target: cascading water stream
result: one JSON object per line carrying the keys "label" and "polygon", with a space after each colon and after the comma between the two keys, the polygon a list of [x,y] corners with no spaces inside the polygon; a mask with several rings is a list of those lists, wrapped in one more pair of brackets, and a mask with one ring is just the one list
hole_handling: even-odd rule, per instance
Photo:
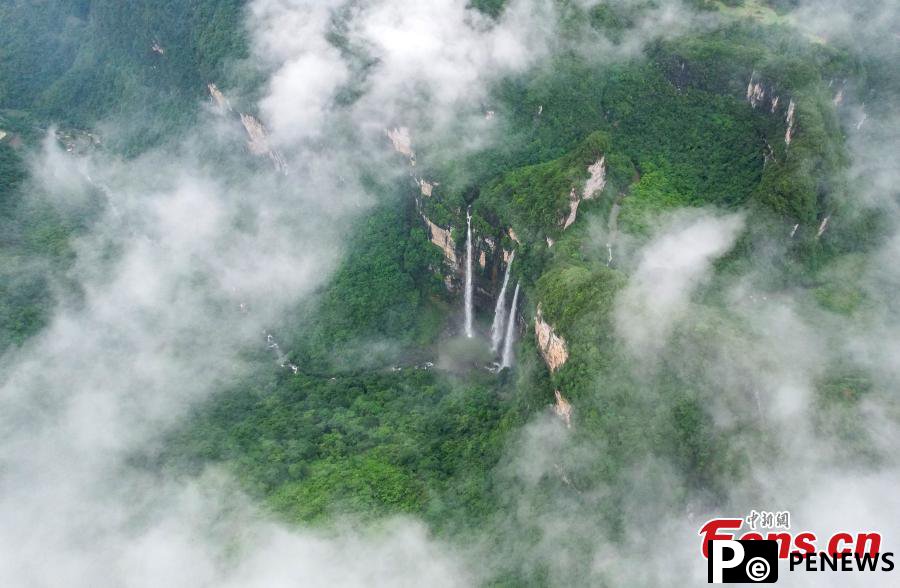
{"label": "cascading water stream", "polygon": [[501,369],[512,367],[513,358],[513,347],[515,335],[515,315],[520,284],[517,282],[506,326],[506,334],[504,348],[501,365]]}
{"label": "cascading water stream", "polygon": [[472,268],[472,245],[471,216],[470,212],[467,208],[467,230],[466,253],[465,293],[465,331],[466,337],[471,338],[474,336],[473,327],[473,291]]}
{"label": "cascading water stream", "polygon": [[514,259],[515,251],[513,251],[508,262],[501,288],[496,304],[494,317],[491,330],[492,352],[496,354],[500,350],[500,346],[503,338],[504,330],[504,323],[506,311],[505,296],[506,291],[510,274],[510,269]]}

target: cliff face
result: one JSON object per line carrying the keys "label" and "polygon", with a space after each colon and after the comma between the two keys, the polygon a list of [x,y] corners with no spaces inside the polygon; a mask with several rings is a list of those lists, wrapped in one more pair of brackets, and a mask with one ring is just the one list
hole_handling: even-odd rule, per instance
{"label": "cliff face", "polygon": [[786,116],[786,124],[787,126],[785,134],[785,143],[789,146],[795,132],[796,123],[795,110],[796,105],[793,100],[790,100]]}
{"label": "cliff face", "polygon": [[563,397],[560,391],[556,389],[555,396],[556,401],[553,407],[555,413],[570,429],[571,425],[572,407],[568,400]]}
{"label": "cliff face", "polygon": [[[271,147],[265,127],[261,121],[251,114],[245,113],[238,113],[239,120],[247,135],[247,148],[254,155],[268,157],[278,172],[287,173],[286,163],[280,153]],[[226,97],[214,83],[209,83],[207,87],[217,113],[221,116],[236,117],[235,113]]]}
{"label": "cliff face", "polygon": [[425,197],[431,197],[433,193],[433,188],[440,184],[429,182],[423,179],[417,179],[416,181],[420,189],[421,195]]}
{"label": "cliff face", "polygon": [[410,132],[407,127],[396,127],[396,128],[385,131],[392,144],[395,151],[409,158],[411,165],[415,165],[415,154],[412,148],[412,144]]}
{"label": "cliff face", "polygon": [[451,233],[451,229],[445,229],[437,225],[423,215],[423,218],[429,230],[431,242],[440,247],[444,254],[445,258],[453,268],[458,268],[459,266]]}
{"label": "cliff face", "polygon": [[253,154],[261,156],[267,156],[272,162],[276,169],[282,172],[286,172],[286,163],[278,152],[271,148],[265,128],[260,120],[250,114],[240,113],[241,122],[248,136],[247,144],[249,149]]}
{"label": "cliff face", "polygon": [[240,116],[242,123],[248,136],[247,144],[250,151],[256,155],[266,155],[270,150],[267,135],[261,122],[252,115],[241,113]]}
{"label": "cliff face", "polygon": [[569,355],[565,339],[555,333],[553,327],[544,321],[540,304],[538,304],[537,315],[535,318],[535,331],[538,348],[544,360],[551,372],[558,370],[568,359]]}
{"label": "cliff face", "polygon": [[605,156],[603,156],[593,164],[587,168],[590,176],[585,185],[584,190],[584,199],[591,199],[605,188],[606,182],[606,163]]}
{"label": "cliff face", "polygon": [[209,83],[208,88],[211,98],[218,109],[221,113],[231,112],[232,110],[230,103],[215,83]]}
{"label": "cliff face", "polygon": [[570,211],[563,223],[564,230],[573,224],[577,217],[577,210],[582,200],[589,200],[602,191],[606,184],[606,174],[605,155],[587,168],[590,176],[586,182],[580,196],[577,189],[573,186],[570,193],[569,200]]}
{"label": "cliff face", "polygon": [[[746,100],[754,110],[759,107],[766,109],[772,114],[779,112],[779,107],[785,104],[776,90],[772,88],[762,80],[756,78],[754,73],[748,83],[746,94]],[[796,130],[796,120],[795,111],[796,105],[793,99],[788,98],[788,103],[784,114],[786,128],[784,138],[786,145],[790,145]],[[834,100],[842,99],[842,90]]]}

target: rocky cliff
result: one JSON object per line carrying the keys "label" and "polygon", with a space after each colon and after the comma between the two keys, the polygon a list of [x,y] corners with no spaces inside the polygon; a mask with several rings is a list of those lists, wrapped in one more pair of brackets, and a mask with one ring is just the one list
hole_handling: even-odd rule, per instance
{"label": "rocky cliff", "polygon": [[544,320],[540,304],[538,304],[535,320],[535,332],[537,344],[540,352],[544,360],[551,372],[558,370],[568,359],[569,355],[565,339],[555,333],[554,328]]}

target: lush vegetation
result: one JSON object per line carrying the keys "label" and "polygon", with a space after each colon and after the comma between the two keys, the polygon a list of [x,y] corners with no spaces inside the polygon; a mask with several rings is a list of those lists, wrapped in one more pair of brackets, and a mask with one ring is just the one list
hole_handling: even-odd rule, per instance
{"label": "lush vegetation", "polygon": [[28,112],[41,119],[85,129],[103,118],[116,117],[125,136],[109,138],[134,153],[184,128],[208,82],[230,83],[228,64],[245,56],[246,44],[242,24],[243,0],[159,1],[140,0],[125,3],[114,0],[41,0],[39,9],[30,2],[18,0],[0,3],[0,21],[5,25],[0,45],[0,108]]}
{"label": "lush vegetation", "polygon": [[[666,483],[680,509],[692,491],[713,502],[725,496],[728,482],[745,474],[747,455],[728,436],[741,434],[765,444],[765,428],[751,416],[726,428],[714,426],[710,410],[719,388],[704,375],[725,344],[752,345],[757,336],[729,306],[723,292],[733,277],[746,275],[761,244],[778,243],[783,250],[755,285],[766,291],[801,290],[806,310],[853,317],[870,303],[857,283],[866,253],[881,237],[879,220],[848,205],[840,175],[848,164],[828,82],[864,68],[843,51],[797,38],[790,31],[740,22],[717,30],[652,44],[644,55],[610,64],[565,51],[533,70],[500,80],[489,91],[504,140],[474,154],[446,159],[438,147],[418,146],[420,172],[441,182],[433,196],[417,203],[413,186],[392,186],[370,179],[367,188],[381,203],[352,230],[345,260],[326,286],[298,309],[276,334],[300,373],[277,368],[266,353],[251,357],[258,369],[188,415],[152,464],[190,474],[213,462],[226,465],[252,493],[290,521],[325,524],[342,514],[367,519],[397,513],[413,513],[455,540],[484,531],[510,556],[499,583],[543,585],[547,566],[527,561],[521,546],[542,542],[534,523],[517,519],[522,499],[533,512],[567,509],[598,523],[611,538],[623,537],[623,504]],[[125,144],[125,150],[140,150],[189,120],[206,81],[228,79],[228,61],[242,58],[245,42],[237,24],[242,2],[139,2],[127,7],[111,0],[47,1],[44,11],[24,10],[19,2],[0,4],[0,19],[14,32],[0,40],[0,127],[12,134],[0,143],[0,349],[21,343],[42,326],[53,303],[49,278],[70,262],[69,239],[91,221],[89,208],[68,215],[20,196],[28,188],[22,152],[11,137],[33,138],[51,121],[88,127],[101,116],[135,116],[153,122]],[[686,206],[742,210],[754,220],[692,305],[691,319],[672,335],[672,345],[701,350],[688,361],[665,359],[639,375],[614,333],[615,298],[629,279],[630,261],[607,260],[608,219],[613,206],[621,206],[617,228],[631,244],[643,243],[664,214]],[[442,226],[464,227],[466,206],[473,209],[475,233],[506,249],[518,248],[513,273],[523,286],[517,370],[496,375],[481,368],[449,370],[441,363],[457,298],[443,286],[444,256],[429,240],[420,212]],[[502,467],[524,425],[544,412],[560,389],[575,407],[574,447],[603,448],[558,458],[559,475],[545,476],[523,491]],[[818,385],[822,425],[858,442],[859,431],[850,409],[872,386],[853,366],[834,366]],[[580,19],[620,43],[652,2],[600,4]],[[539,303],[544,317],[568,343],[569,360],[551,375],[535,349],[532,320]],[[571,189],[588,179],[587,166],[605,156],[608,182],[601,195],[581,204],[575,224],[562,231]],[[781,110],[749,107],[744,97],[751,75],[783,100]],[[790,146],[785,144],[785,104],[796,102],[797,129]],[[637,476],[654,459],[673,464],[674,474]],[[570,547],[590,566],[589,537],[575,537]],[[481,289],[496,293],[499,281],[489,268],[478,274]],[[493,17],[502,12],[504,1],[480,0],[471,3]],[[817,229],[827,215],[838,215],[842,226],[818,237]],[[717,9],[719,2],[694,2],[703,9]],[[493,308],[482,301],[480,313],[487,318]],[[795,223],[801,227],[792,241],[786,238]]]}

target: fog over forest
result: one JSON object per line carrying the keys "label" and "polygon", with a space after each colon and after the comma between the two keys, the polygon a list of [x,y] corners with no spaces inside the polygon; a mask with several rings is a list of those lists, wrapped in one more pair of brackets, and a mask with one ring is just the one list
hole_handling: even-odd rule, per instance
{"label": "fog over forest", "polygon": [[[900,4],[894,1],[732,0],[108,0],[1,0],[0,10],[0,172],[0,586],[694,586],[708,582],[699,529],[711,519],[790,511],[790,533],[815,532],[821,551],[834,533],[881,533],[881,553],[900,549],[900,302],[900,167]],[[792,572],[784,559],[778,581],[788,586],[894,586],[896,571]]]}

